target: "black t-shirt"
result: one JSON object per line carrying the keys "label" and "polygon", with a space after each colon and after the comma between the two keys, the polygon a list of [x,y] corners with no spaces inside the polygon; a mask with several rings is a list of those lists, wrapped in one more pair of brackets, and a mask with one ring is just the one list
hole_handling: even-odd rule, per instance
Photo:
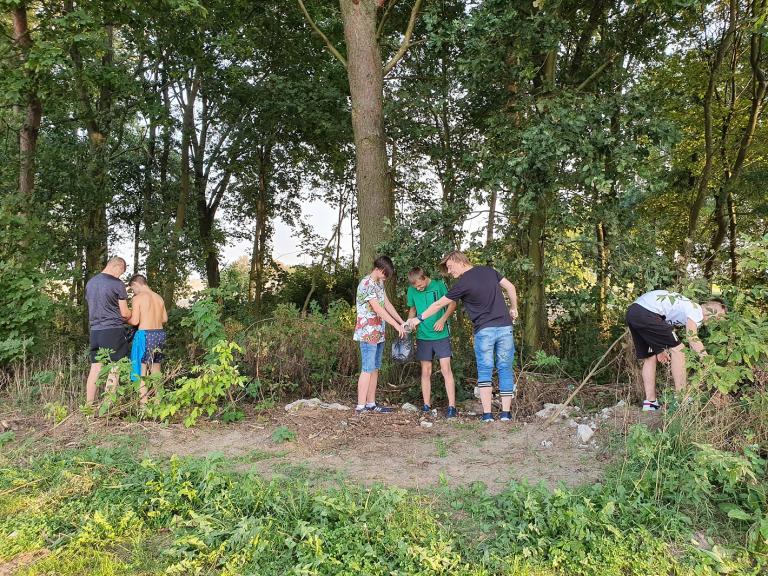
{"label": "black t-shirt", "polygon": [[124,283],[119,279],[106,273],[99,273],[89,280],[86,286],[86,298],[88,305],[90,330],[99,330],[122,327],[124,322],[119,309],[119,300],[127,300],[127,293]]}
{"label": "black t-shirt", "polygon": [[456,284],[448,291],[447,298],[456,301],[461,299],[467,313],[473,324],[475,332],[488,327],[512,326],[512,320],[499,283],[503,278],[495,269],[485,266],[474,266],[462,275]]}

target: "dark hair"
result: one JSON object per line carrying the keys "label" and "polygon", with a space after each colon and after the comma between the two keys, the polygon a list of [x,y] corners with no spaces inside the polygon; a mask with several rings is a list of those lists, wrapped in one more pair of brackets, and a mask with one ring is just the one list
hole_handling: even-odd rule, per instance
{"label": "dark hair", "polygon": [[379,269],[383,271],[386,278],[391,278],[395,273],[393,261],[387,256],[379,256],[374,260],[373,265],[373,269]]}
{"label": "dark hair", "polygon": [[140,285],[147,286],[148,284],[147,280],[145,276],[140,274],[134,274],[130,279],[128,284],[131,285],[135,283]]}
{"label": "dark hair", "polygon": [[408,273],[408,280],[413,283],[415,280],[425,278],[426,274],[422,268],[417,266],[412,268]]}

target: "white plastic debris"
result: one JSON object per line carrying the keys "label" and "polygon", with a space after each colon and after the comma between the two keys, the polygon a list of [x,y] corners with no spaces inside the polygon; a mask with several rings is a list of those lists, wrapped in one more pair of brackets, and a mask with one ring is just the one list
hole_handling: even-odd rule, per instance
{"label": "white plastic debris", "polygon": [[431,428],[433,425],[433,423],[425,420],[420,422],[420,426],[423,428]]}
{"label": "white plastic debris", "polygon": [[584,424],[580,424],[577,429],[577,438],[580,442],[584,444],[588,443],[594,434],[594,430],[589,426]]}

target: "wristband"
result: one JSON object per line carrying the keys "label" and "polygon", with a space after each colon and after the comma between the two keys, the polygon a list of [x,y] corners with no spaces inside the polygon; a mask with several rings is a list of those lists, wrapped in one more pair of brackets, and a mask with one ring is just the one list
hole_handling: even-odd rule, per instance
{"label": "wristband", "polygon": [[421,313],[416,316],[416,318],[419,322],[423,322],[424,320],[424,319]]}

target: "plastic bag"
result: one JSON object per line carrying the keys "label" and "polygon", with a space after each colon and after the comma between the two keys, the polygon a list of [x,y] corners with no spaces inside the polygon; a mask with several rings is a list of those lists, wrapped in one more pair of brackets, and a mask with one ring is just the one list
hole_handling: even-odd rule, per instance
{"label": "plastic bag", "polygon": [[393,342],[391,351],[393,362],[402,363],[409,361],[414,355],[414,345],[410,337],[407,334],[406,336]]}

